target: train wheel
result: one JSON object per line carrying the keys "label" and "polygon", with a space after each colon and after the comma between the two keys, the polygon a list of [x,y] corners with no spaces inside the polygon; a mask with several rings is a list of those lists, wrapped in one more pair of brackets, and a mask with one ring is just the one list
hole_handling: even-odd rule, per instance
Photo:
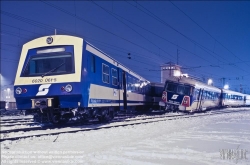
{"label": "train wheel", "polygon": [[80,117],[80,122],[84,124],[84,123],[88,123],[89,122],[89,118],[87,114],[81,114]]}
{"label": "train wheel", "polygon": [[60,115],[59,114],[55,114],[52,118],[52,123],[55,124],[59,124],[61,120],[60,119]]}
{"label": "train wheel", "polygon": [[42,122],[42,118],[43,116],[39,114],[34,114],[33,119],[35,122],[41,123]]}
{"label": "train wheel", "polygon": [[98,120],[101,122],[107,122],[111,121],[114,117],[114,115],[113,111],[105,110],[104,110],[101,116],[98,116]]}

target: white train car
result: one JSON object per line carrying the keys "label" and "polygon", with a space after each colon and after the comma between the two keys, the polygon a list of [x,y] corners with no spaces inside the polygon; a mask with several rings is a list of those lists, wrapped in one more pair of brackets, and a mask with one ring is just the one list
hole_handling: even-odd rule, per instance
{"label": "white train car", "polygon": [[250,95],[245,95],[245,106],[250,106]]}
{"label": "white train car", "polygon": [[193,79],[183,77],[180,79],[175,77],[171,77],[166,80],[164,90],[162,95],[162,99],[159,103],[159,105],[168,108],[166,109],[175,110],[186,111],[190,112],[201,111],[213,108],[219,107],[220,105],[221,89],[211,86]]}
{"label": "white train car", "polygon": [[244,106],[245,104],[245,100],[244,102],[245,95],[241,93],[225,89],[222,89],[222,106],[229,107],[235,107]]}

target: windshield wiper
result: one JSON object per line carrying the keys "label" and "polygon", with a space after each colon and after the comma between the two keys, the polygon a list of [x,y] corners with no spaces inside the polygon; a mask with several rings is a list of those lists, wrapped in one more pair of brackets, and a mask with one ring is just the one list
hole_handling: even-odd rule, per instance
{"label": "windshield wiper", "polygon": [[47,72],[40,76],[42,77],[42,78],[46,75],[52,72],[53,72],[59,68],[66,63],[64,62],[58,66]]}

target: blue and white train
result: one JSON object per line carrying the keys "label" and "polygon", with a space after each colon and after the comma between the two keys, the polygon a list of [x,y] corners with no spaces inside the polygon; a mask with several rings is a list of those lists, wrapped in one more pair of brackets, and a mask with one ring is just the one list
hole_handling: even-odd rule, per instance
{"label": "blue and white train", "polygon": [[21,110],[26,110],[27,113],[31,112],[35,114],[36,119],[51,121],[54,123],[58,123],[69,120],[73,116],[77,116],[80,118],[97,118],[100,120],[108,120],[112,118],[117,110],[123,110],[134,109],[149,105],[152,101],[146,93],[150,82],[134,72],[81,38],[67,35],[56,35],[52,36],[47,36],[35,39],[23,45],[15,80],[14,88],[17,108]]}
{"label": "blue and white train", "polygon": [[190,78],[182,77],[183,78],[177,77],[171,77],[166,80],[162,95],[162,99],[158,104],[166,109],[173,110],[177,110],[189,112],[202,111],[209,109],[215,108],[226,107],[231,107],[250,106],[250,96],[246,94],[242,94],[242,93],[229,90],[223,89],[208,85]]}

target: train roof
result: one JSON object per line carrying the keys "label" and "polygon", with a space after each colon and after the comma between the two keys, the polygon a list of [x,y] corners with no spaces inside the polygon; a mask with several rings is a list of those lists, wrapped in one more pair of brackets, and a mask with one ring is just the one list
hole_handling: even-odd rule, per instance
{"label": "train roof", "polygon": [[221,89],[218,88],[210,85],[208,85],[204,83],[190,78],[184,77],[177,77],[171,76],[173,77],[169,77],[166,81],[170,81],[181,84],[186,85],[192,86],[199,89],[204,88],[206,90],[208,90],[216,92],[221,92]]}
{"label": "train roof", "polygon": [[164,83],[154,82],[150,82],[150,84],[151,86],[164,87],[165,84]]}
{"label": "train roof", "polygon": [[[104,56],[108,57],[110,59],[104,59],[106,60],[113,64],[129,73],[135,77],[141,80],[146,81],[149,83],[150,83],[150,81],[144,78],[133,71],[115,59],[110,56],[106,53],[101,50],[93,45],[87,41],[85,41],[87,44],[86,49],[96,55],[100,57],[100,58],[104,58]],[[93,49],[89,48],[88,45],[93,48]],[[96,50],[93,50],[94,48]]]}
{"label": "train roof", "polygon": [[[87,51],[89,51],[94,54],[115,65],[119,68],[120,68],[137,78],[148,83],[150,83],[151,82],[136,73],[118,61],[110,56],[106,53],[101,50],[90,43],[91,42],[86,41],[81,37],[69,35],[51,35],[49,36],[45,36],[37,38],[34,39],[24,44],[24,46],[31,43],[38,42],[43,38],[47,39],[46,38],[51,36],[55,38],[56,36],[58,40],[59,39],[65,36],[66,37],[78,38],[83,40],[87,44],[86,47]],[[53,43],[52,45],[49,46],[53,46]]]}
{"label": "train roof", "polygon": [[222,89],[223,93],[233,94],[236,95],[240,95],[244,96],[245,94],[238,92],[226,89]]}

